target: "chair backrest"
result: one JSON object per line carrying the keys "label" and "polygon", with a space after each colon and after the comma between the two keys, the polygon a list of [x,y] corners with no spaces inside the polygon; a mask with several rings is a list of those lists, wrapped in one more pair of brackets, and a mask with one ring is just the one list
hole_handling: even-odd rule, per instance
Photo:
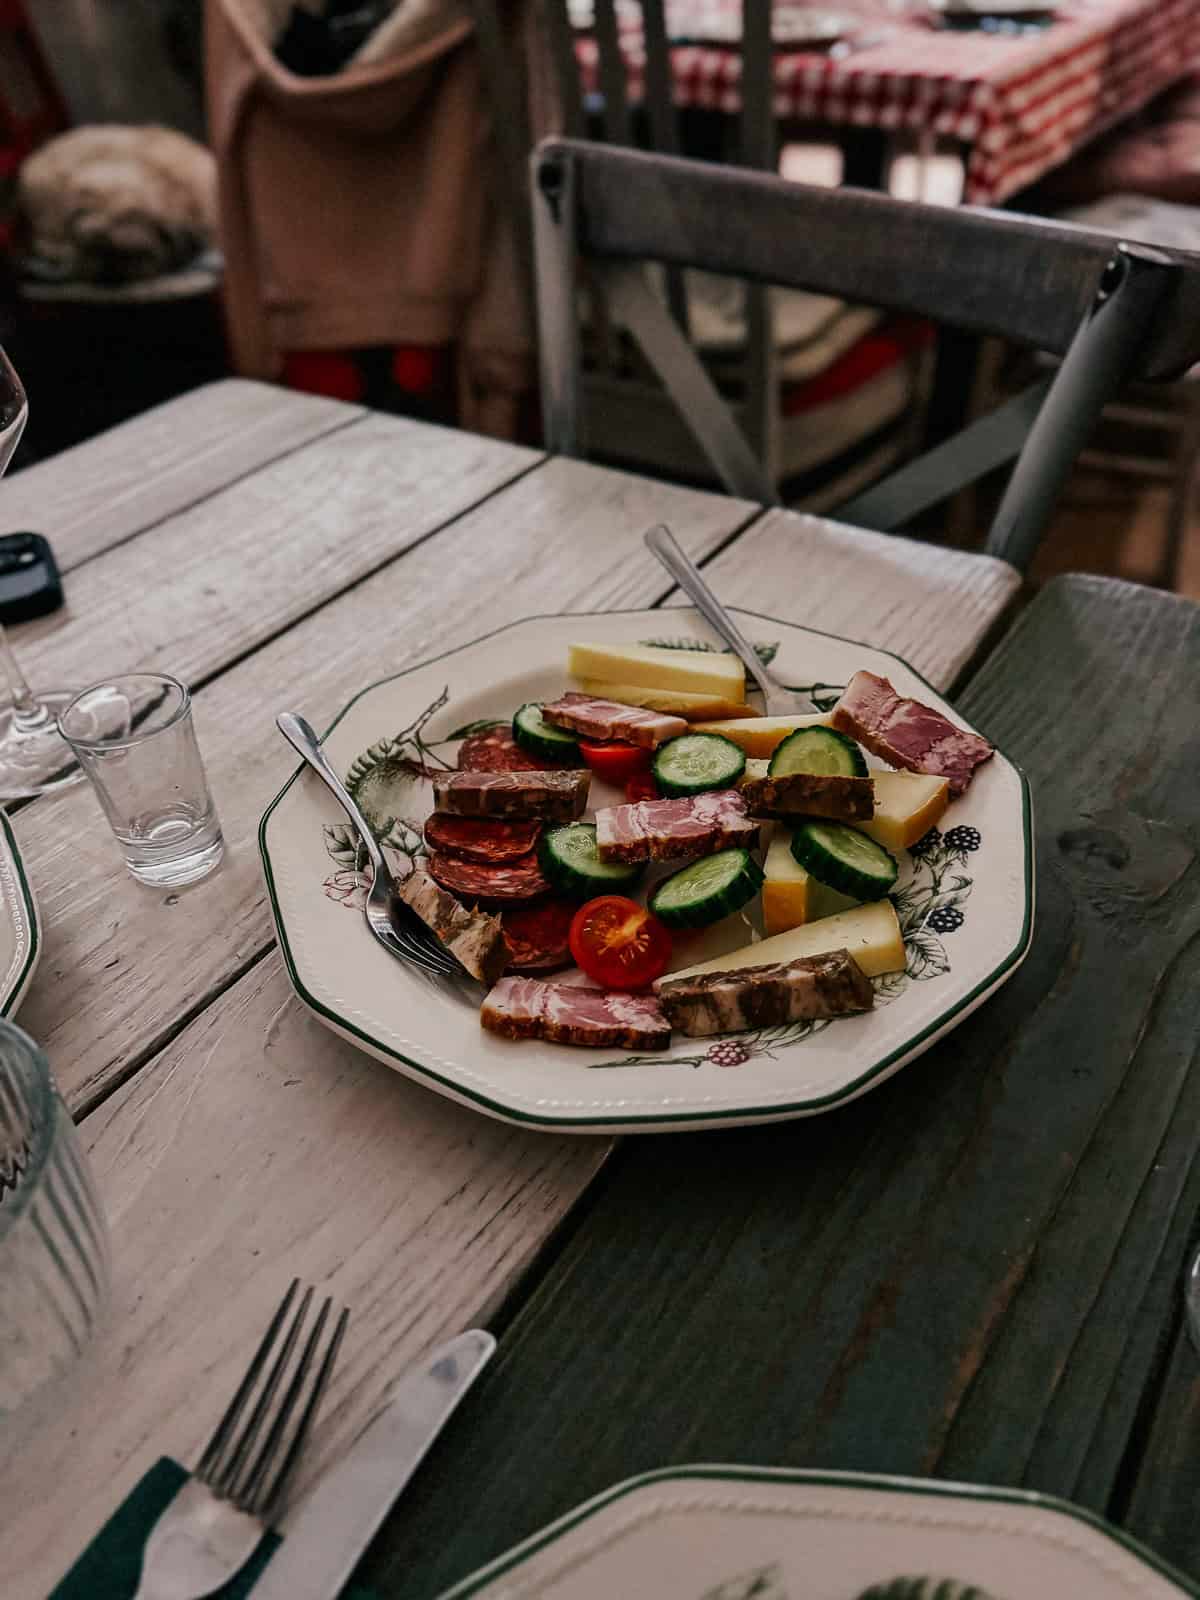
{"label": "chair backrest", "polygon": [[[643,65],[636,93],[632,93],[615,0],[593,0],[591,29],[586,32],[595,50],[598,95],[585,96],[577,49],[585,33],[574,25],[568,0],[541,0],[539,13],[544,29],[544,43],[566,134],[619,146],[637,146],[664,154],[677,154],[681,147],[679,116],[673,100],[671,59],[664,0],[640,0]],[[522,60],[506,34],[501,0],[469,0],[488,96],[495,110],[495,154],[503,187],[523,238],[530,238],[525,160],[529,147]],[[771,170],[776,162],[776,124],[773,101],[772,0],[743,0],[740,40],[742,108],[737,121],[736,147],[720,155],[756,169]],[[778,446],[777,411],[778,380],[768,292],[747,284],[745,307],[745,343],[739,366],[745,394],[744,424],[766,469],[774,476]],[[685,336],[689,327],[688,291],[681,270],[666,270],[667,304]],[[601,284],[590,283],[597,327],[607,336],[614,308],[606,303]],[[611,361],[608,337],[598,342],[597,357],[610,382],[619,380],[621,361]],[[532,261],[523,264],[533,285]]]}
{"label": "chair backrest", "polygon": [[1062,484],[1104,405],[1128,377],[1151,381],[1174,378],[1200,359],[1200,255],[1121,243],[1108,235],[1005,213],[928,206],[856,190],[812,188],[762,173],[571,140],[550,140],[533,153],[532,176],[543,414],[549,447],[566,454],[581,453],[579,332],[573,293],[580,260],[596,272],[729,491],[770,503],[774,487],[695,354],[645,282],[642,262],[691,267],[848,298],[1063,356],[1055,375],[836,513],[863,525],[893,528],[1004,460],[1018,459],[988,538],[988,549],[1023,570],[1032,556]]}

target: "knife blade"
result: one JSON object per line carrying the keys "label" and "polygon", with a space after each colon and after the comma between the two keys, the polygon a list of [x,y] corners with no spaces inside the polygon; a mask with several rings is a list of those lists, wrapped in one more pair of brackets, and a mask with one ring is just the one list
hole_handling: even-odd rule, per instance
{"label": "knife blade", "polygon": [[444,1425],[495,1350],[495,1339],[484,1330],[474,1329],[445,1342],[399,1380],[386,1406],[359,1436],[341,1461],[324,1474],[300,1509],[254,1589],[254,1600],[335,1600],[395,1499],[408,1483]]}

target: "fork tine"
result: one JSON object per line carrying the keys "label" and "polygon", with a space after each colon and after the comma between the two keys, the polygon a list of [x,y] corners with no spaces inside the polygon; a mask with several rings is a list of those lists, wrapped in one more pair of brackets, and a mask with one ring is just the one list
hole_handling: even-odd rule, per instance
{"label": "fork tine", "polygon": [[332,1305],[331,1297],[326,1297],[320,1307],[288,1386],[281,1399],[271,1426],[252,1464],[247,1460],[243,1472],[237,1476],[230,1490],[231,1498],[249,1510],[257,1505],[259,1487],[268,1465],[277,1450],[301,1391]]}
{"label": "fork tine", "polygon": [[281,1498],[301,1453],[317,1409],[332,1372],[349,1316],[349,1309],[343,1308],[335,1325],[333,1333],[290,1445],[275,1477],[260,1498],[263,1517],[270,1520]]}
{"label": "fork tine", "polygon": [[310,1285],[305,1290],[298,1308],[291,1320],[278,1355],[273,1364],[249,1418],[233,1446],[232,1453],[207,1481],[216,1494],[227,1497],[244,1461],[252,1448],[285,1369],[313,1296],[313,1290]]}
{"label": "fork tine", "polygon": [[414,929],[397,927],[393,917],[391,924],[393,933],[406,958],[428,971],[447,976],[459,975],[463,970],[458,962],[436,941],[436,937],[422,925]]}
{"label": "fork tine", "polygon": [[209,1482],[237,1420],[255,1386],[258,1376],[268,1357],[281,1325],[289,1310],[299,1285],[299,1280],[294,1278],[276,1312],[231,1402],[210,1439],[194,1473],[201,1481]]}

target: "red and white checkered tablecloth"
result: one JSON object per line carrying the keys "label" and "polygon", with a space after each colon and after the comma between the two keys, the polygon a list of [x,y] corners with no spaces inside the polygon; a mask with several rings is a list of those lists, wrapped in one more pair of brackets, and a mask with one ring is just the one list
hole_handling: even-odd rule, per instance
{"label": "red and white checkered tablecloth", "polygon": [[[925,131],[959,140],[966,148],[965,202],[995,205],[1057,166],[1104,129],[1132,115],[1161,90],[1200,63],[1200,0],[1065,0],[1054,23],[1043,31],[1013,37],[931,28],[922,21],[860,7],[863,35],[888,33],[880,42],[840,58],[811,51],[777,49],[775,71],[776,114],[781,118],[814,123]],[[706,42],[671,49],[675,103],[735,113],[740,107],[740,55],[736,47]],[[740,0],[667,0],[668,29],[673,38],[701,38],[740,15]],[[638,7],[622,3],[619,18],[631,99],[640,98],[645,61]],[[593,39],[581,35],[577,48],[586,88],[596,87],[597,50]]]}

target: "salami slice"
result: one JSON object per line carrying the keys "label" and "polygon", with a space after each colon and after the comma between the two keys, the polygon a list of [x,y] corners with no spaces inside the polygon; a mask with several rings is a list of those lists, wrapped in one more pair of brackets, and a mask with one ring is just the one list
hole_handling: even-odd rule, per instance
{"label": "salami slice", "polygon": [[558,770],[562,764],[543,759],[521,748],[515,741],[509,724],[497,723],[494,727],[471,735],[463,741],[458,752],[457,765],[459,770],[492,772],[515,771]]}
{"label": "salami slice", "polygon": [[502,910],[500,918],[510,953],[506,971],[550,971],[572,964],[568,940],[570,927],[577,907],[569,902],[556,899],[526,907]]}
{"label": "salami slice", "polygon": [[509,863],[529,855],[536,847],[541,831],[541,825],[538,821],[512,822],[477,820],[434,813],[427,818],[424,828],[425,840],[430,849],[457,860],[487,864]]}
{"label": "salami slice", "polygon": [[426,863],[427,870],[436,883],[458,896],[466,904],[499,904],[528,902],[549,891],[549,887],[532,855],[504,865],[486,865],[456,860],[435,851],[429,854]]}

